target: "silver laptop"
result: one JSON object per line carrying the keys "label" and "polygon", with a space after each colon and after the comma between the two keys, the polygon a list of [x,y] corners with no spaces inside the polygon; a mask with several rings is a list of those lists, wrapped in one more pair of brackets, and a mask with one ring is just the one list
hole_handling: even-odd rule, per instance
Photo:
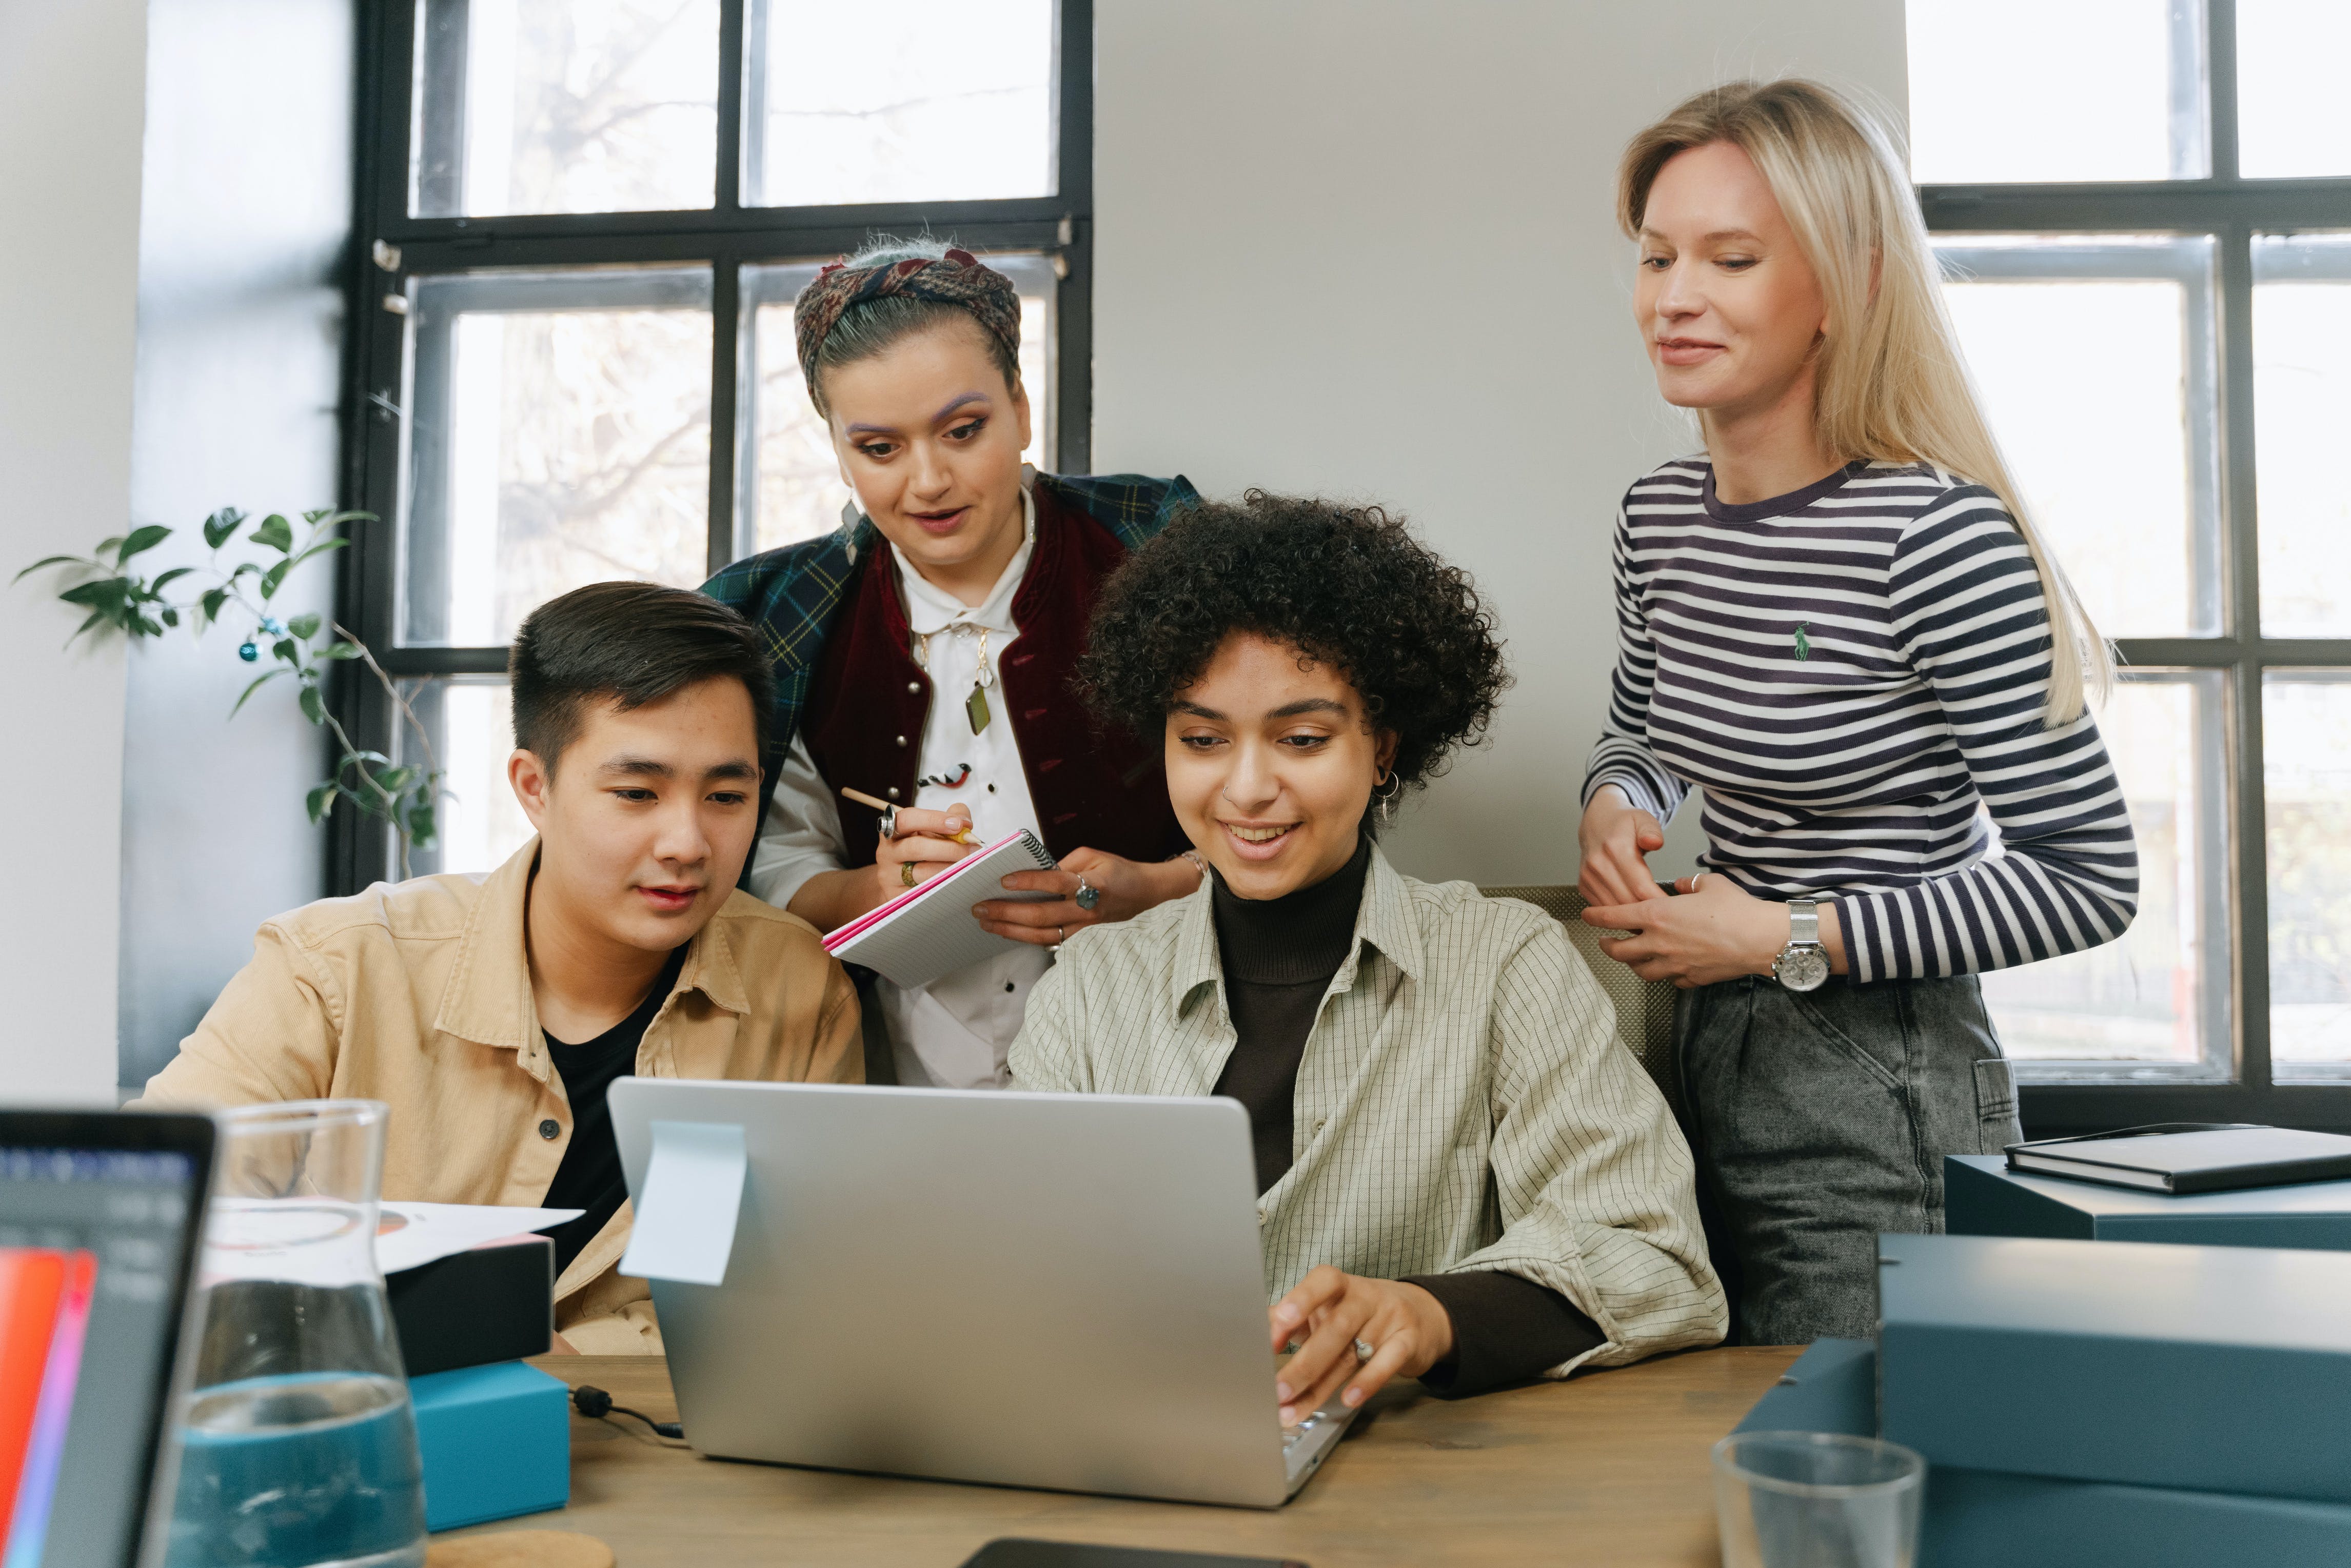
{"label": "silver laptop", "polygon": [[1279,1507],[1319,1468],[1353,1414],[1334,1406],[1287,1433],[1277,1419],[1248,1115],[1231,1100],[621,1079],[609,1099],[629,1189],[641,1207],[654,1121],[740,1126],[748,1165],[730,1255],[721,1284],[652,1283],[687,1443],[706,1456],[998,1484],[1259,1507]]}

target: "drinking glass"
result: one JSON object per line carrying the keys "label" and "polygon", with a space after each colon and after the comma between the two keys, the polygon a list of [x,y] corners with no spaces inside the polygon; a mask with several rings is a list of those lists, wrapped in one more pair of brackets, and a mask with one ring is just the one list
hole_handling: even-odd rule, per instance
{"label": "drinking glass", "polygon": [[193,1380],[177,1422],[183,1448],[166,1568],[421,1568],[427,1550],[421,1467],[411,1402],[374,1249],[386,1109],[380,1102],[323,1100],[248,1107],[221,1116],[220,1168],[206,1223],[201,1274],[203,1328]]}
{"label": "drinking glass", "polygon": [[1872,1438],[1802,1432],[1733,1433],[1712,1449],[1724,1568],[1912,1568],[1917,1556],[1926,1465],[1910,1448]]}

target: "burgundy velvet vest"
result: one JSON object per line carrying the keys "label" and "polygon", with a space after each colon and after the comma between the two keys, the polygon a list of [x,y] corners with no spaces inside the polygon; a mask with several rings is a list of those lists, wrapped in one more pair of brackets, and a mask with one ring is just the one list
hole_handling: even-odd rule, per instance
{"label": "burgundy velvet vest", "polygon": [[[997,722],[1010,722],[1047,846],[1058,858],[1083,846],[1139,861],[1161,860],[1186,846],[1169,801],[1159,748],[1098,729],[1071,685],[1100,586],[1126,553],[1106,528],[1055,501],[1041,485],[1035,489],[1038,540],[1011,610],[1020,633],[1001,652]],[[858,577],[815,670],[800,729],[819,774],[835,792],[852,868],[874,862],[879,812],[836,794],[843,784],[904,804],[914,800],[923,729],[934,694],[930,678],[912,656],[910,624],[897,588],[893,553],[878,539],[858,566]]]}

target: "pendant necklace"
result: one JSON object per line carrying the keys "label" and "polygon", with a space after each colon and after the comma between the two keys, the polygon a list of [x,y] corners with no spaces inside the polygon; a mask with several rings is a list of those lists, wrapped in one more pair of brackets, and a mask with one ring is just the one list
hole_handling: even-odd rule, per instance
{"label": "pendant necklace", "polygon": [[[987,628],[959,621],[940,630],[960,634],[976,633],[977,637],[977,666],[972,688],[964,705],[972,734],[977,737],[987,728],[993,718],[987,692],[996,680],[987,660]],[[935,632],[921,633],[920,663],[926,671],[930,668],[930,641]]]}

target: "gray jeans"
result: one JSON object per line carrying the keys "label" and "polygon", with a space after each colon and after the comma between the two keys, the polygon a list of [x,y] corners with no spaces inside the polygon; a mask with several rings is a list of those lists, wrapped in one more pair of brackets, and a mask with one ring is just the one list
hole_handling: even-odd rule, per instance
{"label": "gray jeans", "polygon": [[1753,1344],[1798,1344],[1823,1337],[1871,1338],[1876,1333],[1876,1233],[1941,1231],[1944,1209],[1943,1155],[1994,1152],[2021,1138],[2011,1077],[1973,977],[1854,984],[1834,976],[1819,990],[1800,996],[1766,978],[1745,977],[1680,993],[1676,1009],[1676,1055],[1718,1263],[1735,1302],[1740,1340]]}

